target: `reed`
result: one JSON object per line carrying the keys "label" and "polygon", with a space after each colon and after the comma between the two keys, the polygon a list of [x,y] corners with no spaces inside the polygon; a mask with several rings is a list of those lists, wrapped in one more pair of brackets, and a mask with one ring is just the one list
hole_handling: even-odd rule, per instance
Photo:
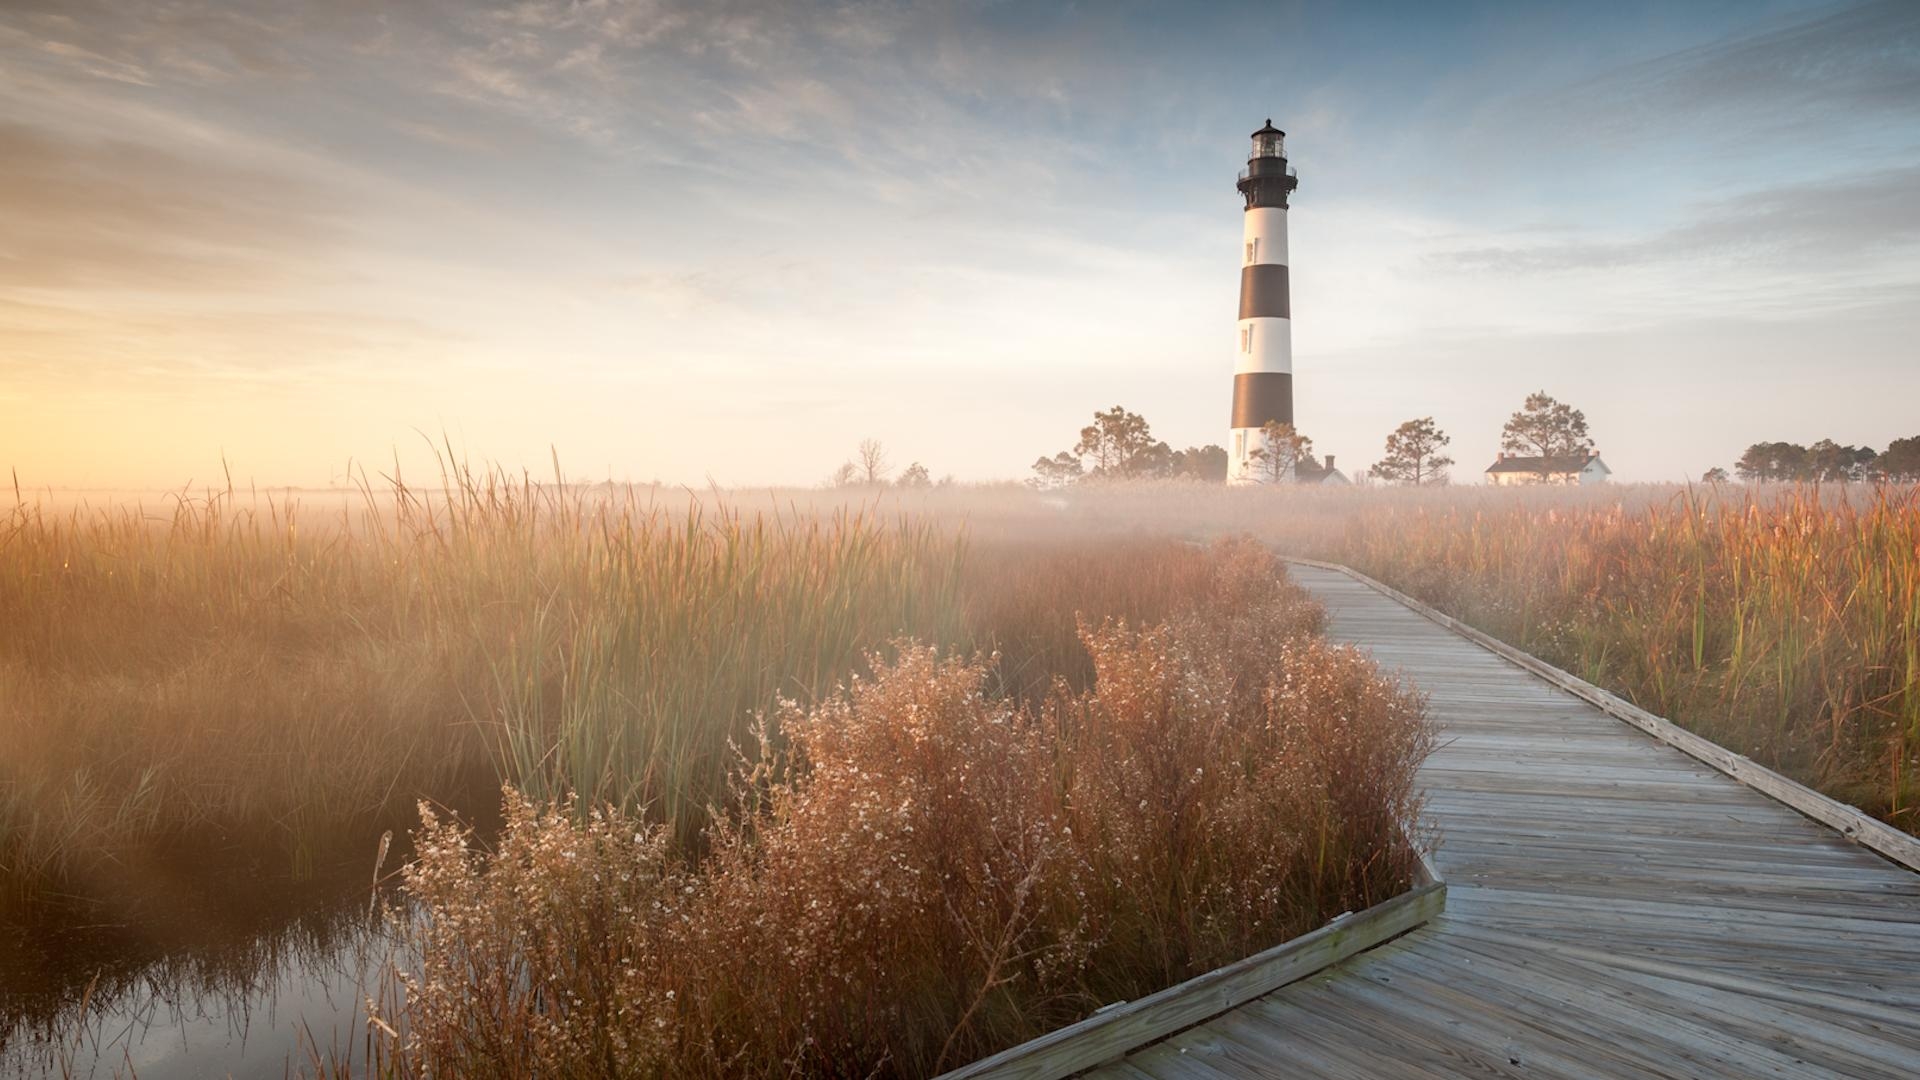
{"label": "reed", "polygon": [[703,807],[723,789],[729,746],[778,695],[809,701],[835,686],[869,650],[904,632],[946,642],[960,634],[955,587],[963,545],[952,531],[842,509],[826,515],[734,514],[723,507],[668,514],[646,489],[597,490],[448,467],[439,489],[364,486],[359,503],[317,522],[295,505],[224,490],[151,508],[74,509],[59,515],[21,503],[0,536],[0,866],[11,895],[144,861],[134,853],[186,843],[276,851],[295,874],[307,872],[333,839],[370,837],[421,798],[487,804],[503,779],[539,795],[570,791],[697,832]]}
{"label": "reed", "polygon": [[1203,553],[1164,543],[1066,532],[1036,538],[986,525],[970,543],[967,516],[902,502],[861,506],[565,483],[470,469],[445,451],[435,487],[369,480],[329,512],[229,488],[143,506],[71,507],[61,512],[20,500],[0,531],[0,903],[15,903],[56,886],[116,897],[154,885],[144,868],[208,857],[262,861],[303,877],[407,819],[417,798],[484,813],[506,781],[543,800],[573,792],[585,805],[616,804],[695,843],[753,716],[781,699],[816,702],[898,636],[996,655],[995,685],[1037,698],[1055,673],[1084,688],[1092,673],[1072,616],[1080,609],[1155,620],[1186,604],[1207,563]]}
{"label": "reed", "polygon": [[1782,772],[1914,832],[1920,826],[1920,493],[1908,487],[1681,490],[1651,501],[1573,504],[1522,500],[1470,509],[1445,506],[1383,507],[1350,516],[1336,539],[1321,537],[1309,545]]}
{"label": "reed", "polygon": [[1318,640],[1323,613],[1260,546],[1246,540],[1203,551],[1165,540],[1129,546],[1106,565],[1139,568],[1148,551],[1173,565],[1166,573],[1102,579],[1098,595],[1120,599],[1137,579],[1142,607],[1164,602],[1159,586],[1201,569],[1170,615],[1142,626],[1083,608],[1075,631],[1094,670],[1084,691],[1059,678],[1040,702],[1005,692],[991,656],[947,656],[928,646],[900,642],[840,691],[810,706],[787,700],[769,720],[787,741],[764,740],[746,757],[700,856],[622,810],[506,795],[507,826],[493,846],[428,809],[406,877],[412,911],[399,923],[420,963],[397,973],[377,1030],[390,1033],[372,1065],[395,1076],[649,1075],[724,1076],[929,1075],[1271,945],[1406,887],[1415,858],[1401,839],[1419,809],[1413,775],[1430,744],[1419,697],[1382,676],[1363,655]]}

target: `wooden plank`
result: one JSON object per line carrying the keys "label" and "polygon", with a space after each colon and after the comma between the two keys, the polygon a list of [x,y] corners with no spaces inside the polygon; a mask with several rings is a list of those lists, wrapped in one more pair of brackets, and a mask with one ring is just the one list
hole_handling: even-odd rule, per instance
{"label": "wooden plank", "polygon": [[1920,871],[1920,840],[1916,838],[1819,793],[1651,713],[1365,575],[1342,565],[1286,556],[1287,561],[1342,573],[1589,703],[1809,817],[1911,870]]}
{"label": "wooden plank", "polygon": [[[1446,884],[1430,879],[1391,899],[1261,953],[1141,999],[1121,1005],[943,1075],[942,1080],[989,1077],[1004,1080],[1054,1080],[1112,1060],[1129,1051],[1220,1014],[1424,924],[1445,908]],[[1431,878],[1431,864],[1425,864],[1422,873]]]}
{"label": "wooden plank", "polygon": [[1283,1075],[1326,1080],[1443,1076],[1906,1076],[1920,1057],[1920,880],[1909,868],[1707,760],[1670,751],[1679,748],[1477,640],[1340,571],[1302,568],[1297,577],[1329,605],[1332,635],[1367,647],[1378,662],[1427,693],[1441,742],[1422,770],[1426,822],[1441,842],[1429,857],[1448,882],[1448,909],[1422,930],[1334,965],[1128,1056],[1128,1067],[1098,1066],[1091,1076],[1243,1078]]}

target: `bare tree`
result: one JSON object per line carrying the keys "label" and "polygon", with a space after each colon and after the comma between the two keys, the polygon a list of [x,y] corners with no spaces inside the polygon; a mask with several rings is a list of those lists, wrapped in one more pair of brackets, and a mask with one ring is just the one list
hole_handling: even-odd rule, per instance
{"label": "bare tree", "polygon": [[1261,428],[1262,443],[1247,454],[1256,477],[1266,483],[1282,483],[1292,478],[1296,467],[1310,458],[1312,440],[1295,429],[1292,424],[1270,421]]}
{"label": "bare tree", "polygon": [[901,487],[918,489],[932,487],[932,481],[929,472],[924,465],[918,462],[912,462],[902,473],[896,484]]}
{"label": "bare tree", "polygon": [[846,461],[836,468],[829,478],[829,485],[836,487],[847,487],[852,486],[858,481],[859,471],[852,461]]}
{"label": "bare tree", "polygon": [[883,445],[877,439],[867,438],[858,445],[857,464],[862,482],[868,485],[876,486],[884,484],[890,465]]}

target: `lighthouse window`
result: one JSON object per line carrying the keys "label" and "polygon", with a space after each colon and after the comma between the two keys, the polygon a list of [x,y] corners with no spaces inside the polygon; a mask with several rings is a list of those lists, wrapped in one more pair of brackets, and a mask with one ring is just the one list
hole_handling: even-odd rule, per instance
{"label": "lighthouse window", "polygon": [[1246,245],[1246,262],[1250,265],[1256,263],[1258,256],[1258,237],[1248,241]]}
{"label": "lighthouse window", "polygon": [[1237,431],[1235,434],[1235,447],[1234,454],[1236,459],[1244,459],[1246,455],[1246,431]]}
{"label": "lighthouse window", "polygon": [[1254,327],[1250,324],[1242,328],[1241,337],[1242,335],[1242,351],[1246,353],[1251,353],[1252,349],[1253,333]]}

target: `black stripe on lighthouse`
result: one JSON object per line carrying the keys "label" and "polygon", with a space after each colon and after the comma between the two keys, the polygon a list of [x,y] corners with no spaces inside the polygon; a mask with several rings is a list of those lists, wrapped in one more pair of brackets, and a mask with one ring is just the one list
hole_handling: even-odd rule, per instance
{"label": "black stripe on lighthouse", "polygon": [[1291,373],[1255,372],[1235,374],[1231,429],[1257,429],[1272,421],[1289,424],[1293,422]]}
{"label": "black stripe on lighthouse", "polygon": [[1290,318],[1288,265],[1257,263],[1243,266],[1238,319],[1269,317]]}

